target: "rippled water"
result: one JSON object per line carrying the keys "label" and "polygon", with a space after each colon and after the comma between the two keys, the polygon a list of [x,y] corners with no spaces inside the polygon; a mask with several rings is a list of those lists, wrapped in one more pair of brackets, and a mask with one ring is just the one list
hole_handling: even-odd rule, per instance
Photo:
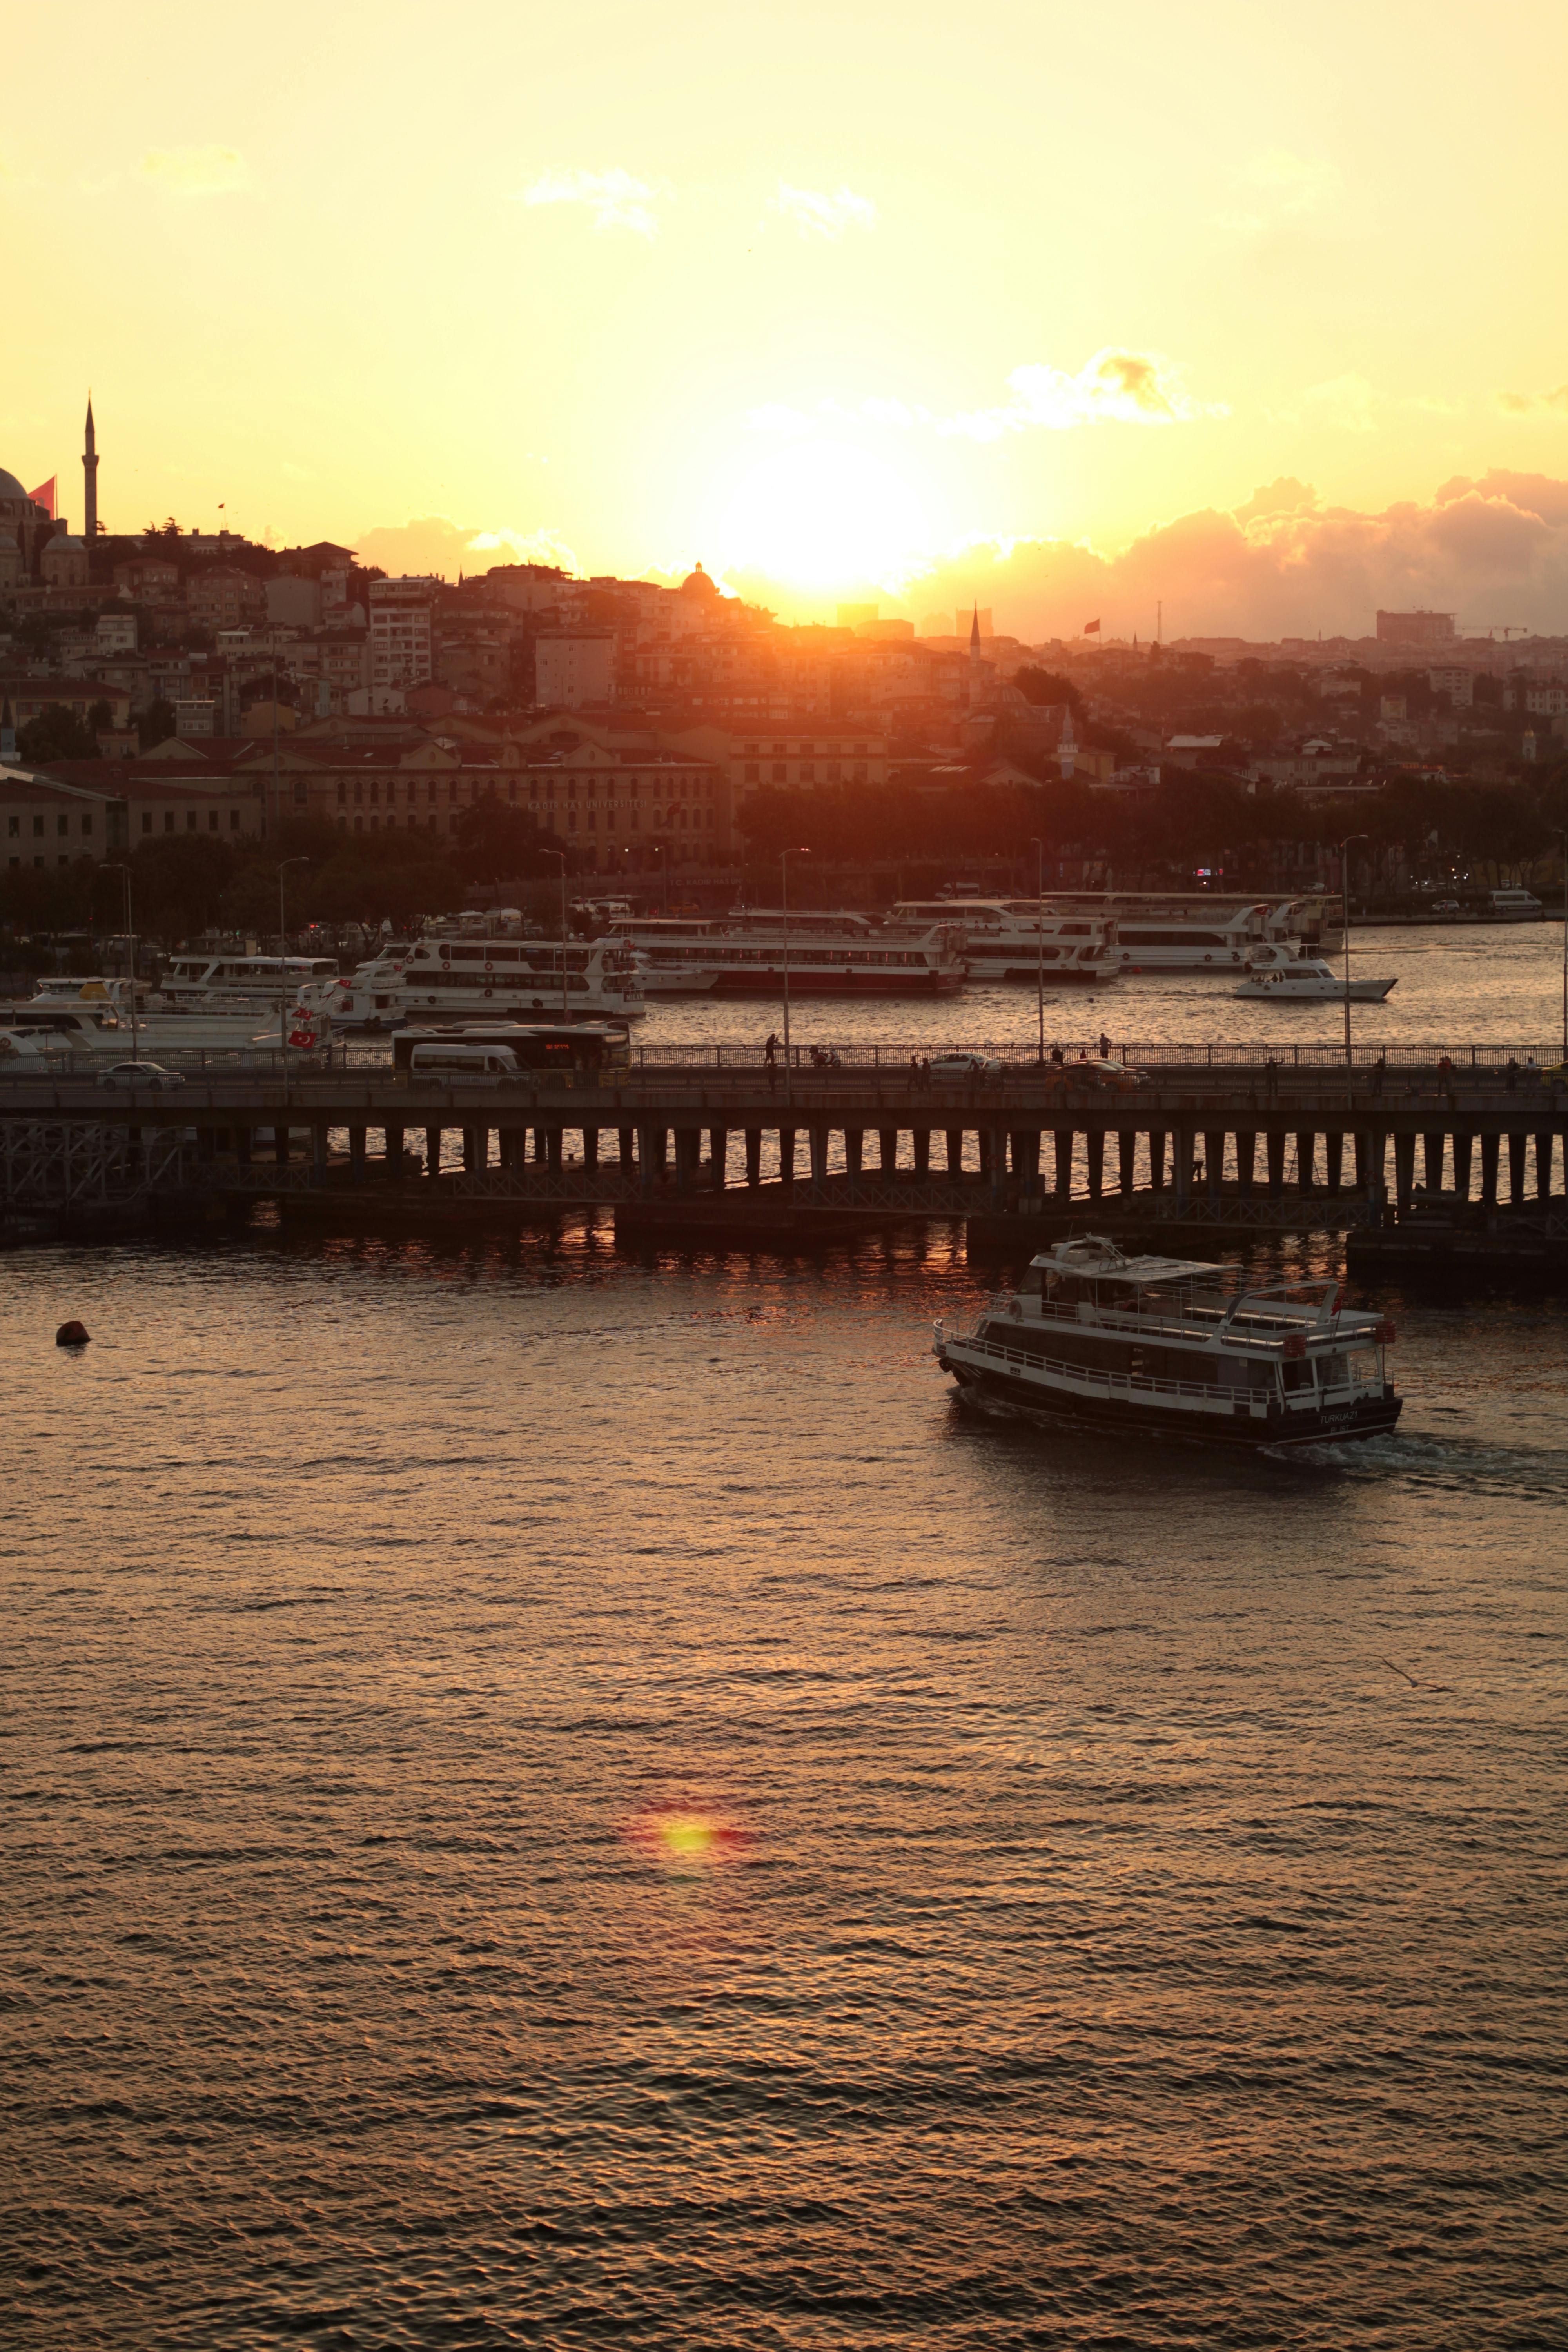
{"label": "rippled water", "polygon": [[[979,1295],[949,1235],[805,1260],[618,1256],[605,1229],[466,1250],[248,1237],[186,1249],[34,1253],[0,1262],[10,1471],[4,1498],[5,2147],[0,2342],[20,2347],[1535,2347],[1562,2342],[1565,1326],[1551,1303],[1395,1304],[1407,1417],[1393,1441],[1288,1465],[1061,1439],[961,1412],[927,1353],[929,1319]],[[79,1358],[51,1344],[67,1313],[95,1334]]]}

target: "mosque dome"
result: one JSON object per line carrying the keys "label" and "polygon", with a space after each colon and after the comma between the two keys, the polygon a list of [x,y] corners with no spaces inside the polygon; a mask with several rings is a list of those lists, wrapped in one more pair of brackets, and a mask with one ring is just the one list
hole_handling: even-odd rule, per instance
{"label": "mosque dome", "polygon": [[15,476],[0,467],[0,509],[16,502],[27,508],[31,502],[22,484]]}
{"label": "mosque dome", "polygon": [[68,534],[61,534],[53,537],[46,542],[45,552],[57,552],[62,551],[85,551],[86,542],[82,536]]}
{"label": "mosque dome", "polygon": [[714,597],[721,593],[714,582],[699,562],[694,570],[681,582],[680,593],[689,596]]}

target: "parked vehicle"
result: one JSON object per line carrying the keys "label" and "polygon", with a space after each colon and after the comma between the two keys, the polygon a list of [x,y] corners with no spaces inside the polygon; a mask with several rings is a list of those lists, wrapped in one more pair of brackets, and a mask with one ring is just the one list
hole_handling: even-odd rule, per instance
{"label": "parked vehicle", "polygon": [[439,1076],[447,1079],[483,1080],[519,1076],[518,1057],[510,1048],[479,1044],[467,1045],[444,1041],[415,1045],[409,1056],[408,1067],[413,1077]]}
{"label": "parked vehicle", "polygon": [[966,1052],[953,1052],[931,1057],[930,1064],[930,1072],[932,1078],[960,1078],[999,1074],[1002,1066],[997,1059]]}

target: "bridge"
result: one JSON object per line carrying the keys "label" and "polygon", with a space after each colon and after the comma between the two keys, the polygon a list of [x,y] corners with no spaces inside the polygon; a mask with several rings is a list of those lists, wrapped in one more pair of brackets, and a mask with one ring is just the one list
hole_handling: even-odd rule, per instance
{"label": "bridge", "polygon": [[79,1223],[215,1201],[280,1200],[288,1212],[374,1224],[418,1218],[462,1224],[575,1210],[613,1209],[626,1229],[818,1231],[900,1218],[967,1219],[973,1238],[1004,1239],[1095,1213],[1107,1223],[1289,1230],[1376,1227],[1434,1198],[1563,1214],[1568,1086],[1546,1061],[1553,1048],[1362,1049],[1351,1064],[1331,1047],[1126,1047],[1107,1074],[1017,1057],[970,1075],[934,1075],[885,1049],[784,1069],[730,1048],[648,1055],[602,1080],[564,1072],[464,1083],[374,1066],[193,1068],[177,1092],[105,1090],[89,1074],[0,1076],[0,1193],[13,1216],[50,1212]]}

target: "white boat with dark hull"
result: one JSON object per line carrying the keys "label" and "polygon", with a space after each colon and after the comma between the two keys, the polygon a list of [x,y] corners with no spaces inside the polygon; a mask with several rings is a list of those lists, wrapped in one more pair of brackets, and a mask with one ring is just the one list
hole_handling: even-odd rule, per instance
{"label": "white boat with dark hull", "polygon": [[275,1017],[281,1002],[290,1006],[317,1003],[321,985],[336,980],[339,968],[335,958],[181,952],[171,957],[157,991],[169,1010],[243,1015],[253,1013],[264,1020],[269,1013]]}
{"label": "white boat with dark hull", "polygon": [[[79,980],[43,982],[31,999],[0,1008],[0,1023],[13,1029],[50,1034],[58,1049],[81,1054],[123,1055],[131,1050],[133,1036],[138,1052],[171,1052],[275,1050],[279,1043],[279,1007],[216,1011],[170,1000],[160,992],[148,992],[138,982],[134,1006],[128,979],[95,976]],[[312,1013],[307,1024],[316,1043],[324,1041],[330,1024]],[[291,1043],[300,1032],[300,1007],[289,1005],[286,1033]]]}
{"label": "white boat with dark hull", "polygon": [[1250,974],[1231,992],[1238,999],[1276,1003],[1343,1001],[1348,996],[1352,1002],[1384,1003],[1397,983],[1396,979],[1352,978],[1349,982],[1325,961],[1303,958],[1276,969]]}
{"label": "white boat with dark hull", "polygon": [[1318,949],[1323,923],[1321,902],[1315,898],[1260,899],[1204,892],[1156,894],[1089,892],[1058,893],[1047,896],[1047,915],[1099,919],[1115,925],[1119,966],[1128,975],[1178,973],[1212,978],[1279,969]]}
{"label": "white boat with dark hull", "polygon": [[925,929],[940,922],[952,927],[972,983],[1093,987],[1107,986],[1120,978],[1121,967],[1115,920],[1068,913],[1031,899],[966,899],[949,901],[938,899],[900,900],[892,908],[889,922],[894,927]]}
{"label": "white boat with dark hull", "polygon": [[782,993],[786,957],[791,993],[796,995],[934,997],[959,993],[966,971],[952,919],[929,925],[889,926],[853,911],[738,909],[720,918],[643,918],[619,920],[614,927],[619,938],[635,950],[659,992],[713,994],[721,997],[776,997]]}
{"label": "white boat with dark hull", "polygon": [[637,1019],[646,1011],[636,958],[616,940],[566,942],[564,992],[561,941],[521,937],[521,921],[478,933],[468,917],[432,920],[417,940],[394,947],[319,993],[335,1027],[363,1031],[391,1030],[408,1021],[444,1023],[467,1017],[498,1021]]}
{"label": "white boat with dark hull", "polygon": [[1087,1234],[1036,1256],[1020,1293],[994,1299],[969,1333],[951,1334],[936,1323],[933,1352],[968,1401],[1084,1429],[1253,1448],[1293,1447],[1369,1437],[1393,1430],[1403,1404],[1386,1378],[1384,1354],[1394,1326],[1373,1314],[1342,1309],[1334,1281],[1250,1286],[1237,1268],[1152,1256],[1128,1258],[1109,1239]]}

